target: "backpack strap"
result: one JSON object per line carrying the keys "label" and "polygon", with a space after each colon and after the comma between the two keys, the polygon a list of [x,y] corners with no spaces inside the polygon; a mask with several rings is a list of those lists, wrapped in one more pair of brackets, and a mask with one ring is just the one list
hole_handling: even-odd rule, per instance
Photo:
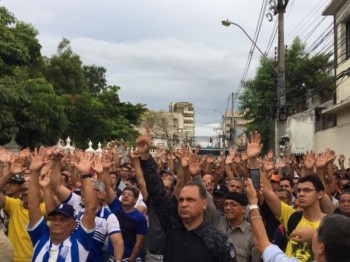
{"label": "backpack strap", "polygon": [[287,223],[287,231],[286,229],[287,236],[289,236],[297,226],[300,221],[302,217],[303,213],[302,211],[295,211],[290,217]]}

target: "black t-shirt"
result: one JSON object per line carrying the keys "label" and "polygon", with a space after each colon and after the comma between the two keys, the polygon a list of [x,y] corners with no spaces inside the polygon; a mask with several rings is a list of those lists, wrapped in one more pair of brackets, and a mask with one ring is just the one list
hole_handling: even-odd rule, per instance
{"label": "black t-shirt", "polygon": [[272,242],[274,237],[274,235],[277,229],[280,224],[279,220],[275,218],[274,214],[273,213],[264,200],[264,203],[261,205],[260,206],[261,213],[263,218],[265,222],[265,226],[268,237],[270,242]]}

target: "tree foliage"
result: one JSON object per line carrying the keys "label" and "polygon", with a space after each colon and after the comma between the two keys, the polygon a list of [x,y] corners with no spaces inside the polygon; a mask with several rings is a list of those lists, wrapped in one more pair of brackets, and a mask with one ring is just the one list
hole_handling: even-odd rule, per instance
{"label": "tree foliage", "polygon": [[89,66],[85,65],[83,67],[83,71],[86,81],[89,92],[91,95],[96,96],[100,94],[101,92],[107,88],[107,82],[105,77],[106,71],[106,69],[102,67],[93,65]]}
{"label": "tree foliage", "polygon": [[172,122],[171,113],[162,111],[147,111],[142,115],[143,124],[148,126],[150,127],[152,131],[152,135],[154,138],[163,139],[167,142],[169,149],[171,149],[173,143],[173,137]]}
{"label": "tree foliage", "polygon": [[[312,56],[306,53],[305,46],[298,37],[296,38],[291,46],[287,51],[286,58],[286,107],[289,114],[300,112],[306,109],[306,99],[309,94],[317,93],[321,95],[322,102],[331,98],[331,93],[334,88],[332,81],[332,76],[330,72],[333,64],[330,62],[331,54],[320,54]],[[244,84],[244,90],[239,98],[240,102],[240,111],[243,112],[245,119],[253,120],[247,124],[248,131],[260,130],[262,136],[264,145],[273,149],[273,143],[272,139],[274,130],[274,123],[276,116],[277,98],[276,69],[270,65],[276,64],[272,58],[262,58],[254,79],[247,80]]]}
{"label": "tree foliage", "polygon": [[1,112],[0,123],[0,145],[9,142],[12,136],[16,134],[16,141],[23,146],[51,145],[56,144],[59,138],[71,137],[76,146],[85,149],[90,139],[95,144],[117,139],[122,139],[127,142],[134,141],[138,134],[133,125],[139,125],[142,114],[146,111],[145,105],[139,104],[134,105],[128,102],[121,102],[118,93],[120,86],[108,86],[105,76],[107,70],[101,66],[91,65],[84,65],[79,55],[73,52],[68,39],[63,39],[58,45],[57,52],[51,57],[42,57],[40,51],[41,47],[37,38],[38,32],[30,25],[17,20],[6,8],[0,6],[0,108]]}
{"label": "tree foliage", "polygon": [[38,33],[32,26],[26,23],[19,21],[4,7],[0,6],[0,77],[11,74],[15,67],[22,65],[35,64],[36,60],[40,57],[40,51],[41,47],[36,37]]}
{"label": "tree foliage", "polygon": [[66,94],[70,94],[75,95],[85,91],[87,91],[87,85],[85,77],[82,68],[82,62],[79,56],[73,52],[70,46],[70,41],[65,38],[59,43],[57,53],[50,58],[46,60],[46,65],[44,73],[45,76],[48,81],[53,84],[55,90],[58,95]]}

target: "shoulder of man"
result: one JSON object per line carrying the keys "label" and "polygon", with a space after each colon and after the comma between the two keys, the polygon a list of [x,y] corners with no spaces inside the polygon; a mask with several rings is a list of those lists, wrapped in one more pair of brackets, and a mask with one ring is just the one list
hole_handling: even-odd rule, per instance
{"label": "shoulder of man", "polygon": [[[206,246],[211,253],[215,255],[213,256],[219,260],[217,261],[236,261],[236,254],[234,246],[231,241],[227,238],[227,236],[220,231],[210,225],[205,221],[198,231],[196,233],[203,238],[203,240]],[[225,245],[222,244],[225,243]]]}

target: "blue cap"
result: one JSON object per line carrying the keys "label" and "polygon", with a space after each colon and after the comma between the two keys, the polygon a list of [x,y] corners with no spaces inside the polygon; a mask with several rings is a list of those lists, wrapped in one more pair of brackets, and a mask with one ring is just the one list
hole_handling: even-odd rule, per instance
{"label": "blue cap", "polygon": [[54,216],[56,214],[60,214],[65,216],[66,217],[75,219],[75,214],[74,216],[75,211],[73,207],[71,205],[67,204],[61,204],[48,214],[48,216]]}

